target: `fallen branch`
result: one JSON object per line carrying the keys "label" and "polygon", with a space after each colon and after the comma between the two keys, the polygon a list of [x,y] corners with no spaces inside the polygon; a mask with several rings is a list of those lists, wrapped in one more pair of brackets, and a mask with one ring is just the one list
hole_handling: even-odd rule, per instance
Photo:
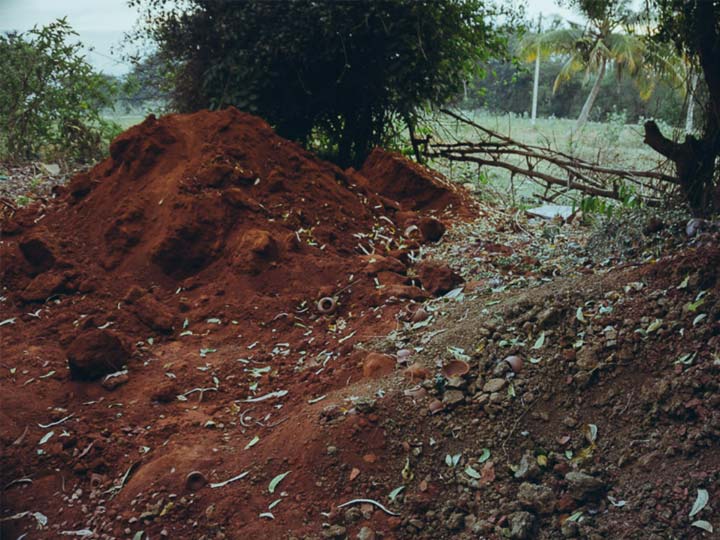
{"label": "fallen branch", "polygon": [[448,142],[434,141],[431,136],[417,142],[426,158],[438,158],[456,162],[463,162],[504,169],[510,172],[511,178],[517,175],[531,180],[545,187],[545,192],[537,197],[542,200],[551,201],[572,189],[593,196],[623,201],[629,194],[622,187],[628,183],[637,186],[638,196],[648,206],[659,206],[664,198],[663,190],[668,186],[674,187],[679,183],[678,179],[659,170],[627,170],[604,166],[546,147],[521,142],[482,126],[450,110],[441,109],[444,114],[475,129],[483,138],[477,142],[462,141]]}

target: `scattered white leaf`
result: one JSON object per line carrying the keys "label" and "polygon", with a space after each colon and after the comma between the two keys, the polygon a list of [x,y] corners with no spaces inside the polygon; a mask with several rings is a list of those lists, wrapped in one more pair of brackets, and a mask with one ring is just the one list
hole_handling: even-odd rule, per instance
{"label": "scattered white leaf", "polygon": [[282,473],[273,478],[269,484],[268,489],[270,493],[274,493],[275,490],[278,485],[291,471],[286,471],[288,472]]}
{"label": "scattered white leaf", "polygon": [[703,489],[697,489],[697,496],[692,508],[689,514],[689,517],[693,517],[704,509],[707,504],[709,500],[709,494],[707,490]]}
{"label": "scattered white leaf", "polygon": [[699,528],[711,533],[714,531],[713,527],[708,521],[702,520],[698,520],[691,523],[691,526]]}

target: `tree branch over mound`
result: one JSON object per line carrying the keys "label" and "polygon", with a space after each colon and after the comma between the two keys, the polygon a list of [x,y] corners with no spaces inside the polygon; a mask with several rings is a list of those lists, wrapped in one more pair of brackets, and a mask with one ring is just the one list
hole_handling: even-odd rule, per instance
{"label": "tree branch over mound", "polygon": [[628,196],[628,190],[622,188],[627,184],[634,185],[637,196],[647,205],[658,206],[663,200],[665,191],[679,183],[676,177],[657,170],[643,171],[602,166],[551,148],[521,142],[480,125],[450,110],[442,109],[443,113],[460,122],[473,128],[480,134],[481,141],[435,142],[431,137],[413,142],[422,149],[427,158],[442,158],[452,161],[476,163],[481,166],[495,167],[507,170],[513,175],[520,175],[536,182],[546,188],[545,196],[539,198],[550,201],[562,192],[548,197],[551,189],[575,190],[590,195],[622,201]]}

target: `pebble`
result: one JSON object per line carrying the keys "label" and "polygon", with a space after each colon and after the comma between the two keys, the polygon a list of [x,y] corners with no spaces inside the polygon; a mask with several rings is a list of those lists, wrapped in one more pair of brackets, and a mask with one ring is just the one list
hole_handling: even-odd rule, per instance
{"label": "pebble", "polygon": [[510,526],[510,538],[516,540],[526,540],[532,537],[533,528],[534,526],[535,518],[531,513],[524,511],[516,512],[509,515],[508,519]]}
{"label": "pebble", "polygon": [[494,378],[488,380],[483,387],[483,391],[489,393],[493,393],[498,392],[506,386],[507,382],[504,378]]}
{"label": "pebble", "polygon": [[581,501],[597,495],[606,489],[606,485],[602,480],[582,472],[572,471],[565,474],[565,479],[568,483],[568,493],[576,500]]}
{"label": "pebble", "polygon": [[450,390],[444,393],[442,402],[446,405],[453,406],[463,402],[465,397],[462,391],[458,390]]}

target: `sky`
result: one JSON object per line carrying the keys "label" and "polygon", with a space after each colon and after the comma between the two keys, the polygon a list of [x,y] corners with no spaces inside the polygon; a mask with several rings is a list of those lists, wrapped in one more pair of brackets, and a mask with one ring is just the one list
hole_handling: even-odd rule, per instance
{"label": "sky", "polygon": [[[15,30],[21,32],[29,30],[35,25],[44,25],[58,18],[66,16],[69,23],[79,35],[79,39],[86,47],[88,60],[96,69],[112,75],[121,75],[129,71],[130,67],[122,58],[121,53],[117,50],[125,33],[131,30],[137,18],[137,10],[127,7],[127,0],[0,0],[0,32]],[[528,17],[536,18],[540,12],[545,17],[556,13],[565,18],[578,19],[571,11],[558,7],[554,0],[507,0],[507,2],[526,3]]]}

